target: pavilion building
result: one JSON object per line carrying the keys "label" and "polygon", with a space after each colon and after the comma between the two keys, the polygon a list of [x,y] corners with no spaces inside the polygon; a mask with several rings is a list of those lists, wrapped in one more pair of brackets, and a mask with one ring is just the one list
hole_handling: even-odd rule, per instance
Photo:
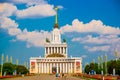
{"label": "pavilion building", "polygon": [[43,57],[31,57],[30,60],[30,73],[39,73],[37,74],[46,73],[82,73],[82,58],[80,57],[68,57],[68,49],[67,44],[65,39],[64,38],[62,42],[61,39],[61,35],[58,25],[58,15],[57,10],[58,10],[56,7],[55,11],[56,9],[56,16],[54,28],[52,32],[52,38],[51,42],[48,38],[46,38],[46,42],[44,46],[45,46],[45,56]]}

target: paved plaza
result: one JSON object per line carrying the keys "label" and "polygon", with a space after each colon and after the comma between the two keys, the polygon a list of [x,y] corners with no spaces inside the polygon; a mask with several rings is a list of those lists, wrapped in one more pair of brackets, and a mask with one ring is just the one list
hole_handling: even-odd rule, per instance
{"label": "paved plaza", "polygon": [[2,80],[84,80],[86,79],[81,79],[80,77],[66,76],[62,77],[64,78],[60,77],[55,77],[55,75],[36,75],[34,76],[27,76],[14,78],[4,79]]}

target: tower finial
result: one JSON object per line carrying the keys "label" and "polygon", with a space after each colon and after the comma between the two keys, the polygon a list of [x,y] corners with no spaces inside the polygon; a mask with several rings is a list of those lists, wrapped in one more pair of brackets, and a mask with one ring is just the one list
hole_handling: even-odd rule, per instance
{"label": "tower finial", "polygon": [[58,28],[58,7],[53,8],[55,9],[56,13],[55,19],[55,23],[54,28]]}

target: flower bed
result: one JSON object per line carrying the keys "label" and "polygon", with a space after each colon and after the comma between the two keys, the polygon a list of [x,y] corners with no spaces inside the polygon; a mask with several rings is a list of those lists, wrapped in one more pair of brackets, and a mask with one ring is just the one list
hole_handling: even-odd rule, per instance
{"label": "flower bed", "polygon": [[0,76],[0,79],[8,78],[12,78],[16,76],[12,76],[8,75],[9,76]]}
{"label": "flower bed", "polygon": [[76,76],[78,76],[88,78],[97,79],[98,80],[102,80],[103,77],[104,77],[104,80],[116,80],[120,79],[120,76],[106,76],[102,76],[99,74],[94,75],[82,74],[76,74]]}

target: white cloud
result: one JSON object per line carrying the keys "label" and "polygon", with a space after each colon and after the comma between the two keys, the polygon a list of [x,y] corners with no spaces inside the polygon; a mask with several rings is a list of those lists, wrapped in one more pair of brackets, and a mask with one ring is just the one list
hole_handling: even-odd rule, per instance
{"label": "white cloud", "polygon": [[8,17],[12,15],[16,12],[17,9],[16,6],[12,5],[14,4],[3,3],[1,4],[0,2],[0,17]]}
{"label": "white cloud", "polygon": [[33,18],[36,17],[34,18],[39,17],[47,17],[52,16],[56,14],[54,8],[53,10],[54,6],[53,5],[45,4],[43,5],[38,5],[32,6],[26,9],[20,10],[19,9],[16,13],[16,16],[19,18]]}
{"label": "white cloud", "polygon": [[12,5],[14,4],[2,3],[4,4],[0,4],[0,28],[1,28],[8,31],[8,34],[12,35],[16,35],[20,33],[21,33],[21,31],[18,27],[18,24],[13,20],[9,18],[8,17],[13,15],[17,10],[16,6]]}
{"label": "white cloud", "polygon": [[114,35],[112,34],[116,35],[120,34],[120,29],[119,28],[115,28],[111,26],[107,26],[102,23],[102,21],[98,20],[93,20],[90,22],[85,24],[77,19],[74,19],[72,23],[72,25],[68,25],[68,24],[62,27],[61,29],[62,33],[69,32],[75,32],[86,33],[91,32],[99,34],[111,34]]}
{"label": "white cloud", "polygon": [[113,52],[116,48],[119,49],[120,48],[119,44],[120,46],[120,38],[116,35],[101,35],[97,37],[93,37],[92,35],[88,35],[85,37],[81,37],[73,38],[72,41],[75,42],[84,43],[82,44],[87,45],[87,47],[85,46],[84,48],[91,52],[102,51],[108,52],[109,51]]}
{"label": "white cloud", "polygon": [[17,28],[18,26],[18,24],[13,20],[9,18],[5,17],[4,18],[0,18],[0,28],[6,29],[13,28]]}
{"label": "white cloud", "polygon": [[83,43],[96,44],[110,44],[119,43],[120,42],[120,38],[116,35],[101,35],[97,37],[92,37],[92,35],[88,35],[85,37],[81,37],[73,38],[72,41],[75,41]]}
{"label": "white cloud", "polygon": [[[9,1],[7,0],[2,2],[6,2],[1,4],[0,5],[0,28],[1,28],[7,31],[9,35],[14,36],[17,38],[13,40],[10,41],[14,41],[13,42],[18,40],[27,42],[27,46],[28,48],[32,46],[39,47],[43,47],[43,46],[45,42],[46,37],[50,39],[51,37],[51,33],[46,31],[32,31],[30,32],[26,30],[28,29],[24,29],[23,31],[19,28],[19,24],[14,20],[9,17],[14,15],[18,18],[38,18],[36,17],[40,18],[52,16],[56,14],[55,10],[54,9],[54,5],[52,5],[48,4],[46,0],[28,0],[30,1],[24,0],[15,0]],[[26,9],[18,10],[16,6],[15,7],[14,3],[17,4],[27,4],[27,8]],[[64,7],[60,6],[58,7],[61,9]]]}
{"label": "white cloud", "polygon": [[9,34],[13,36],[17,35],[21,33],[21,30],[18,28],[10,28],[8,31]]}
{"label": "white cloud", "polygon": [[12,3],[23,4],[27,4],[27,6],[38,5],[43,4],[47,4],[47,1],[45,0],[11,0]]}
{"label": "white cloud", "polygon": [[4,18],[0,18],[0,28],[1,28],[8,31],[9,34],[13,36],[13,35],[17,35],[17,34],[21,33],[21,31],[18,27],[18,24],[13,20],[9,18],[5,17]]}
{"label": "white cloud", "polygon": [[91,52],[101,51],[106,52],[108,52],[110,48],[110,46],[105,46],[107,45],[103,46],[93,46],[95,47],[84,46],[84,48]]}
{"label": "white cloud", "polygon": [[87,55],[83,55],[80,57],[85,58],[87,57]]}
{"label": "white cloud", "polygon": [[27,43],[27,46],[28,48],[32,46],[39,47],[43,47],[45,43],[46,38],[52,39],[51,38],[51,33],[50,33],[46,31],[39,31],[41,32],[36,31],[28,32],[27,29],[24,29],[22,33],[16,36],[17,40],[24,41],[28,42]]}

